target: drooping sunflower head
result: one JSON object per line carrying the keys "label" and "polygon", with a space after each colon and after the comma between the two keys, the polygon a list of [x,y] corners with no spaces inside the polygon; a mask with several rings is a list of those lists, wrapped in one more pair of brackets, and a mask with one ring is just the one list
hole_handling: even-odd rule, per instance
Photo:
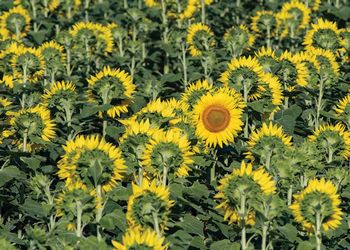
{"label": "drooping sunflower head", "polygon": [[350,132],[346,130],[345,126],[339,123],[335,125],[330,125],[328,124],[320,126],[314,130],[312,135],[309,136],[309,141],[313,141],[316,143],[323,154],[328,156],[327,162],[331,162],[334,158],[338,157],[346,159],[350,158]]}
{"label": "drooping sunflower head", "polygon": [[12,126],[7,130],[3,131],[3,137],[9,137],[14,138],[14,142],[19,148],[23,148],[24,139],[26,139],[26,150],[29,151],[34,148],[39,149],[39,145],[37,145],[38,139],[39,138],[47,142],[51,141],[56,137],[55,128],[55,123],[51,120],[50,115],[50,111],[42,106],[39,105],[34,107],[30,108],[23,109],[15,112],[10,111],[5,114],[8,116],[9,125]]}
{"label": "drooping sunflower head", "polygon": [[95,53],[108,53],[112,52],[113,48],[113,37],[110,29],[109,28],[98,23],[86,22],[79,22],[74,25],[70,31],[70,33],[75,41],[76,48],[81,48],[85,51],[87,46]]}
{"label": "drooping sunflower head", "polygon": [[201,98],[194,107],[193,112],[193,121],[196,127],[196,135],[201,139],[205,141],[207,146],[214,147],[218,145],[221,147],[234,141],[234,139],[242,129],[243,122],[242,118],[244,103],[242,105],[242,98],[238,93],[235,95],[221,91],[213,94],[209,93],[201,97]]}
{"label": "drooping sunflower head", "polygon": [[234,26],[228,29],[224,35],[224,41],[228,50],[229,50],[232,55],[240,54],[243,50],[246,50],[253,46],[255,41],[255,35],[251,34],[247,27],[245,25],[241,25],[239,26]]}
{"label": "drooping sunflower head", "polygon": [[292,137],[285,134],[282,127],[277,125],[270,122],[269,124],[263,123],[261,128],[253,132],[252,133],[249,139],[247,149],[249,150],[246,154],[246,158],[255,161],[259,164],[265,164],[267,159],[273,155],[271,154],[276,154],[281,153],[292,146]]}
{"label": "drooping sunflower head", "polygon": [[257,202],[262,198],[273,194],[277,191],[272,177],[262,168],[254,170],[252,164],[242,161],[241,166],[233,170],[231,174],[228,174],[219,181],[218,192],[214,197],[221,203],[216,208],[224,211],[224,220],[230,224],[235,223],[241,223],[243,219],[245,220],[245,224],[250,225],[255,225],[255,212],[252,208],[247,212],[245,218],[243,218],[238,212],[237,207],[239,207],[243,199],[250,205]]}
{"label": "drooping sunflower head", "polygon": [[158,98],[149,102],[146,106],[136,113],[133,116],[126,120],[120,120],[120,122],[126,126],[136,121],[137,122],[146,121],[144,120],[149,120],[152,128],[161,128],[168,127],[170,122],[174,119],[176,118],[175,112],[174,111],[172,107],[168,105],[168,103]]}
{"label": "drooping sunflower head", "polygon": [[0,16],[0,24],[1,28],[6,29],[9,33],[12,38],[18,40],[26,36],[30,28],[30,23],[31,19],[28,11],[21,6],[17,6],[4,13]]}
{"label": "drooping sunflower head", "polygon": [[273,32],[277,26],[277,21],[275,13],[271,11],[266,11],[262,10],[264,11],[257,11],[255,15],[252,18],[251,29],[256,33],[260,35],[273,34]]}
{"label": "drooping sunflower head", "polygon": [[279,63],[278,58],[275,54],[275,53],[272,49],[272,48],[261,47],[257,52],[255,52],[256,57],[265,72],[273,72],[273,70]]}
{"label": "drooping sunflower head", "polygon": [[62,67],[66,60],[66,56],[64,52],[64,47],[53,40],[53,41],[46,42],[42,44],[39,48],[39,50],[45,61],[47,67],[51,69]]}
{"label": "drooping sunflower head", "polygon": [[315,24],[312,24],[312,29],[307,32],[303,43],[306,47],[306,49],[313,48],[319,48],[331,51],[335,53],[340,49],[341,49],[342,43],[340,35],[340,31],[338,28],[336,23],[321,19],[320,17]]}
{"label": "drooping sunflower head", "polygon": [[317,61],[319,65],[319,75],[328,83],[330,83],[326,85],[332,85],[333,80],[339,76],[340,67],[335,55],[332,51],[319,48],[309,48],[307,52],[308,56],[312,57],[313,55]]}
{"label": "drooping sunflower head", "polygon": [[120,137],[119,142],[119,146],[126,161],[126,165],[129,167],[128,170],[132,170],[142,161],[144,152],[145,152],[146,145],[152,138],[153,134],[157,133],[161,133],[162,131],[151,127],[149,120],[144,120],[140,122],[134,121],[127,126],[124,134]]}
{"label": "drooping sunflower head", "polygon": [[321,179],[316,179],[310,180],[306,188],[298,194],[294,195],[295,201],[290,207],[292,211],[296,221],[301,224],[304,229],[305,230],[311,233],[315,232],[316,222],[318,219],[321,226],[322,224],[322,231],[335,230],[341,223],[343,213],[340,207],[341,201],[339,196],[337,193],[337,188],[331,181],[327,181],[323,178]]}
{"label": "drooping sunflower head", "polygon": [[[283,13],[289,14],[292,17],[288,19],[289,32],[291,33],[296,32],[307,27],[309,23],[311,11],[310,10],[305,4],[301,2],[296,0],[292,0],[291,2],[287,2],[283,4],[281,11]],[[293,38],[295,33],[291,35]]]}
{"label": "drooping sunflower head", "polygon": [[123,178],[127,169],[120,149],[97,136],[78,136],[73,140],[69,140],[63,147],[65,153],[57,164],[59,169],[58,174],[59,178],[65,180],[67,187],[74,186],[85,186],[92,189],[100,186],[104,192],[110,192]]}
{"label": "drooping sunflower head", "polygon": [[191,171],[190,165],[194,162],[192,158],[194,153],[191,149],[191,144],[186,135],[182,133],[177,129],[171,129],[165,132],[160,131],[157,133],[153,134],[151,140],[146,144],[146,148],[143,154],[143,159],[142,164],[146,173],[151,176],[158,177],[162,175],[165,168],[167,172],[179,177],[183,177],[188,176],[189,171]]}
{"label": "drooping sunflower head", "polygon": [[295,58],[289,51],[285,51],[279,58],[280,66],[279,70],[276,73],[276,74],[285,87],[288,91],[292,91],[298,86],[299,86],[303,87],[307,85],[307,76],[308,72],[306,67],[304,63],[302,62],[298,62]]}
{"label": "drooping sunflower head", "polygon": [[181,98],[181,102],[188,106],[190,111],[194,109],[192,108],[196,105],[200,98],[208,93],[211,93],[214,89],[213,84],[209,83],[208,80],[204,79],[206,80],[199,80],[195,82],[190,84],[187,89],[182,95]]}
{"label": "drooping sunflower head", "polygon": [[334,109],[338,118],[343,119],[346,123],[350,124],[350,93],[348,94],[338,102]]}
{"label": "drooping sunflower head", "polygon": [[261,86],[259,86],[259,82],[263,75],[264,71],[258,60],[254,57],[244,57],[236,58],[232,59],[228,65],[228,69],[222,73],[219,80],[224,84],[224,86],[236,89],[236,91],[243,93],[245,88],[249,89],[248,96],[248,100],[253,100],[257,99],[259,90],[262,91]]}
{"label": "drooping sunflower head", "polygon": [[169,188],[162,185],[157,185],[156,180],[150,181],[144,178],[141,185],[139,186],[134,183],[132,185],[132,189],[133,193],[129,198],[126,215],[127,221],[130,227],[145,230],[150,228],[153,229],[155,221],[157,221],[159,225],[161,231],[164,231],[169,218],[170,212],[171,207],[174,205],[174,201],[170,199],[170,193]]}
{"label": "drooping sunflower head", "polygon": [[214,34],[210,28],[206,25],[201,23],[195,23],[190,26],[189,27],[187,31],[187,42],[189,45],[190,54],[194,57],[202,56],[203,53],[210,51],[211,48],[215,45]]}
{"label": "drooping sunflower head", "polygon": [[96,102],[100,105],[107,104],[114,106],[107,110],[107,115],[113,118],[117,117],[124,113],[128,112],[128,106],[132,103],[134,94],[136,87],[133,83],[132,78],[128,73],[122,70],[118,69],[112,69],[107,66],[101,71],[87,79],[88,83],[88,97],[92,102]]}
{"label": "drooping sunflower head", "polygon": [[44,89],[44,93],[42,96],[44,104],[45,105],[51,110],[55,111],[60,110],[65,110],[65,108],[71,107],[75,102],[77,99],[77,94],[75,85],[71,82],[66,82],[62,81],[60,82],[56,82],[48,89]]}
{"label": "drooping sunflower head", "polygon": [[319,74],[321,67],[319,62],[316,57],[317,56],[312,53],[304,52],[300,52],[294,55],[294,60],[298,63],[302,63],[304,64],[306,68],[308,73],[306,76],[307,86],[311,87],[309,88],[314,88],[318,85],[319,81]]}
{"label": "drooping sunflower head", "polygon": [[43,76],[45,67],[46,67],[44,58],[38,49],[30,48],[26,48],[22,49],[18,48],[11,60],[12,68],[14,77],[18,83],[25,84],[29,82],[34,83],[38,82]]}
{"label": "drooping sunflower head", "polygon": [[156,250],[165,250],[168,248],[168,244],[165,243],[166,241],[164,237],[158,236],[156,232],[151,229],[148,229],[144,231],[142,231],[137,228],[130,228],[124,235],[123,234],[122,243],[116,242],[117,241],[112,241],[115,250],[143,249]]}

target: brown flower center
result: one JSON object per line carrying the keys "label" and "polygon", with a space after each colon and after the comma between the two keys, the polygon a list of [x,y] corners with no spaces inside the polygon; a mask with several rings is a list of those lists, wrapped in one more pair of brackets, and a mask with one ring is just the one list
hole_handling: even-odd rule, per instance
{"label": "brown flower center", "polygon": [[205,109],[203,113],[203,117],[202,117],[205,128],[211,132],[219,132],[224,130],[228,127],[230,120],[230,114],[228,110],[225,107],[216,105],[211,105]]}

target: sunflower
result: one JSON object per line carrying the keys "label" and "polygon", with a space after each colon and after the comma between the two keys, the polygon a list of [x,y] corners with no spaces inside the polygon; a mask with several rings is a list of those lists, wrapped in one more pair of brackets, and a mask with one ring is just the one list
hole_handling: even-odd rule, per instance
{"label": "sunflower", "polygon": [[350,50],[350,28],[345,28],[347,29],[342,29],[340,30],[340,34],[342,42],[341,42],[345,49],[349,54]]}
{"label": "sunflower", "polygon": [[257,11],[255,15],[252,18],[251,29],[256,33],[260,35],[272,35],[274,30],[277,26],[277,21],[275,13],[271,11],[266,11],[262,10],[264,11]]}
{"label": "sunflower", "polygon": [[161,250],[165,250],[168,248],[168,244],[165,243],[165,238],[161,236],[158,236],[156,232],[150,229],[148,229],[144,231],[142,231],[136,228],[130,228],[123,236],[123,242],[121,243],[115,241],[111,241],[114,247],[114,249],[119,250],[140,249]]}
{"label": "sunflower", "polygon": [[126,72],[122,70],[118,69],[112,69],[108,66],[103,68],[103,70],[99,72],[94,76],[91,76],[88,80],[88,97],[92,102],[96,102],[100,105],[110,104],[110,105],[114,106],[107,110],[107,115],[113,118],[122,115],[120,114],[128,112],[128,107],[133,100],[133,96],[136,88],[132,81],[132,77]]}
{"label": "sunflower", "polygon": [[12,38],[18,40],[26,36],[28,32],[30,29],[30,25],[31,19],[28,11],[21,6],[17,6],[4,13],[0,16],[0,27],[7,30]]}
{"label": "sunflower", "polygon": [[63,147],[65,153],[58,163],[59,172],[58,173],[59,178],[65,180],[68,188],[71,186],[79,186],[96,187],[100,186],[104,192],[109,192],[122,180],[127,168],[121,153],[120,149],[110,143],[104,142],[106,141],[98,136],[89,135],[91,136],[78,136],[73,140],[69,140]]}
{"label": "sunflower", "polygon": [[317,213],[320,217],[319,223],[321,224],[324,231],[333,230],[340,226],[342,218],[343,213],[340,207],[341,201],[339,196],[337,193],[337,188],[331,181],[327,181],[323,178],[320,180],[316,179],[310,180],[306,188],[298,194],[294,195],[295,201],[290,207],[294,216],[296,221],[301,224],[305,231],[317,233],[315,231],[317,220]]}
{"label": "sunflower", "polygon": [[306,7],[307,5],[310,9],[311,7],[313,11],[317,11],[319,8],[321,1],[322,0],[304,0]]}
{"label": "sunflower", "polygon": [[340,35],[341,30],[337,28],[337,24],[335,22],[331,22],[327,20],[318,19],[316,24],[312,24],[312,29],[307,32],[303,43],[306,47],[306,50],[313,48],[319,48],[331,51],[335,53],[342,47],[342,41]]}
{"label": "sunflower", "polygon": [[310,141],[316,142],[319,146],[320,150],[327,156],[327,161],[328,163],[332,161],[334,157],[340,156],[346,160],[350,157],[350,132],[346,130],[345,126],[339,123],[335,125],[331,125],[327,124],[320,126],[313,131],[313,134],[308,137]]}
{"label": "sunflower", "polygon": [[283,128],[277,125],[270,122],[269,124],[263,123],[261,128],[255,131],[251,134],[247,143],[247,148],[248,152],[245,153],[247,159],[249,159],[253,161],[257,161],[257,163],[265,165],[267,169],[269,169],[272,156],[280,153],[292,146],[292,137],[287,135],[283,132]]}
{"label": "sunflower", "polygon": [[12,103],[12,102],[8,100],[8,99],[4,97],[0,97],[0,103],[1,107],[5,107],[4,108],[11,105]]}
{"label": "sunflower", "polygon": [[129,198],[127,208],[126,218],[128,223],[131,228],[136,228],[141,230],[145,230],[159,226],[160,231],[164,231],[171,211],[170,210],[174,204],[174,200],[170,200],[170,193],[169,188],[162,185],[157,185],[156,180],[150,181],[144,178],[141,185],[139,186],[132,182],[132,194]]}
{"label": "sunflower", "polygon": [[134,121],[129,124],[126,129],[125,133],[120,137],[119,142],[119,148],[121,149],[123,156],[126,160],[126,163],[129,168],[132,169],[136,166],[139,166],[139,163],[142,161],[144,152],[147,144],[153,136],[154,134],[162,132],[162,131],[151,127],[149,120],[148,119],[140,122]]}
{"label": "sunflower", "polygon": [[309,48],[307,52],[308,56],[310,57],[314,56],[317,61],[319,65],[319,74],[325,77],[325,78],[335,76],[333,77],[338,77],[339,75],[340,67],[335,55],[332,51],[319,48]]}
{"label": "sunflower", "polygon": [[187,103],[180,101],[182,100],[178,100],[175,98],[171,98],[165,101],[173,110],[176,116],[181,116],[186,115],[189,110],[189,105]]}
{"label": "sunflower", "polygon": [[225,42],[226,46],[232,55],[235,56],[236,54],[240,54],[244,51],[242,50],[247,50],[254,45],[255,39],[255,35],[251,34],[247,27],[245,25],[242,25],[238,26],[234,26],[227,30],[223,37]]}
{"label": "sunflower", "polygon": [[155,0],[144,0],[146,6],[149,7],[154,7],[158,5],[159,3]]}
{"label": "sunflower", "polygon": [[47,68],[49,68],[52,70],[54,70],[60,66],[64,66],[62,65],[65,64],[66,60],[66,56],[64,52],[64,47],[59,44],[55,41],[44,42],[39,48],[39,51],[43,57],[46,63]]}
{"label": "sunflower", "polygon": [[241,130],[243,125],[242,117],[244,102],[242,105],[242,98],[238,93],[234,96],[224,92],[212,93],[214,94],[209,93],[201,97],[201,98],[194,107],[193,112],[193,121],[196,127],[196,133],[199,138],[204,140],[208,146],[213,147],[219,145],[221,148],[225,144],[231,143]]}
{"label": "sunflower", "polygon": [[339,101],[335,109],[335,110],[337,114],[337,116],[340,116],[345,113],[346,113],[347,115],[350,110],[350,106],[348,106],[350,103],[350,93],[346,95],[343,99],[339,100]]}
{"label": "sunflower", "polygon": [[42,96],[43,102],[48,108],[56,110],[61,108],[66,109],[69,105],[71,106],[77,100],[77,96],[76,87],[72,82],[66,82],[62,81],[60,82],[56,82],[49,88],[51,89],[46,89],[44,90],[44,94]]}
{"label": "sunflower", "polygon": [[277,75],[280,80],[284,85],[285,90],[287,90],[290,92],[294,90],[296,86],[300,86],[302,87],[307,86],[307,76],[308,72],[306,67],[304,63],[300,62],[298,62],[295,58],[289,51],[285,51],[279,58],[280,66],[279,70],[277,71]]}
{"label": "sunflower", "polygon": [[[53,12],[54,11],[58,8],[60,4],[60,0],[45,0],[47,1],[43,1],[36,3],[38,4],[45,8],[45,11]],[[14,0],[14,3],[12,3],[16,6],[21,6],[21,5],[27,8],[28,8],[32,7],[30,3],[27,2],[29,1],[21,0]],[[35,7],[38,8],[38,6]]]}
{"label": "sunflower", "polygon": [[113,49],[113,37],[110,29],[98,23],[86,22],[79,22],[74,25],[70,31],[70,33],[75,40],[77,48],[80,46],[86,50],[86,44],[92,49],[95,51],[101,51],[105,53],[111,53]]}
{"label": "sunflower", "polygon": [[[234,169],[231,174],[225,175],[219,182],[217,189],[219,192],[213,197],[221,203],[216,208],[224,211],[224,220],[230,224],[235,223],[241,223],[244,218],[246,225],[255,225],[255,211],[252,209],[247,210],[246,208],[242,208],[242,199],[244,199],[245,203],[255,202],[262,196],[270,196],[276,192],[275,184],[271,176],[262,168],[254,170],[251,163],[246,164],[243,160],[239,168]],[[241,211],[246,211],[244,217],[242,216]],[[245,207],[248,204],[244,204]]]}
{"label": "sunflower", "polygon": [[191,170],[190,165],[194,162],[191,157],[195,154],[191,149],[191,145],[186,135],[182,134],[178,129],[171,129],[165,132],[160,131],[153,134],[143,153],[143,157],[142,164],[146,173],[152,176],[158,177],[162,175],[165,171],[176,174],[174,176],[183,177],[188,176],[188,172]]}
{"label": "sunflower", "polygon": [[260,64],[263,68],[264,72],[273,72],[273,70],[275,67],[275,66],[279,64],[278,58],[275,54],[275,53],[272,49],[272,48],[261,47],[256,53],[255,51],[255,55]]}
{"label": "sunflower", "polygon": [[311,87],[315,87],[318,85],[319,81],[319,75],[321,68],[319,61],[317,59],[315,54],[307,52],[300,52],[294,55],[294,60],[298,63],[303,63],[305,66],[307,70],[308,74],[306,74],[306,77],[307,85]]}
{"label": "sunflower", "polygon": [[277,107],[282,105],[284,97],[283,92],[283,88],[278,78],[279,77],[277,77],[270,73],[264,73],[263,77],[260,80],[260,86],[261,84],[263,90],[259,95],[259,100],[262,99],[267,98],[269,101],[274,107],[274,109]]}
{"label": "sunflower", "polygon": [[186,6],[180,14],[179,12],[179,18],[182,20],[188,19],[192,18],[195,13],[198,9],[198,0],[187,0],[187,2]]}
{"label": "sunflower", "polygon": [[176,116],[172,107],[167,104],[167,102],[163,101],[160,99],[156,99],[151,101],[143,108],[128,119],[126,120],[119,120],[120,122],[126,126],[127,126],[135,121],[140,122],[143,120],[149,120],[152,128],[158,128],[163,127],[168,125],[168,123],[176,118]]}
{"label": "sunflower", "polygon": [[203,52],[207,52],[215,45],[214,34],[210,28],[206,25],[201,23],[195,23],[188,27],[187,34],[187,42],[189,45],[190,54],[194,57],[202,56]]}
{"label": "sunflower", "polygon": [[213,84],[209,83],[207,79],[203,79],[205,80],[199,80],[195,82],[190,84],[185,92],[185,93],[182,94],[181,99],[180,101],[189,107],[190,112],[191,111],[195,105],[196,105],[200,98],[208,93],[211,93],[214,89]]}
{"label": "sunflower", "polygon": [[45,63],[44,59],[42,55],[38,49],[30,48],[23,48],[25,49],[18,48],[18,49],[12,59],[11,62],[14,76],[17,81],[22,84],[26,84],[27,82],[34,83],[38,82],[44,75]]}
{"label": "sunflower", "polygon": [[50,118],[50,111],[42,106],[39,105],[34,107],[20,110],[15,112],[9,111],[6,114],[8,118],[11,128],[3,131],[2,136],[5,137],[14,137],[15,139],[13,142],[18,145],[19,148],[23,148],[24,151],[31,151],[37,147],[37,138],[40,138],[44,141],[48,142],[55,138],[56,135],[55,130],[56,125]]}
{"label": "sunflower", "polygon": [[245,95],[247,90],[247,100],[245,101],[251,100],[255,100],[259,98],[259,92],[263,91],[262,87],[259,83],[260,79],[262,79],[264,71],[258,60],[254,57],[244,57],[236,58],[232,59],[228,65],[228,69],[221,74],[220,80],[226,87],[235,88],[239,92],[243,91]]}
{"label": "sunflower", "polygon": [[289,20],[289,24],[291,33],[292,32],[296,32],[302,29],[303,29],[307,28],[308,24],[309,24],[311,11],[310,10],[305,4],[301,2],[296,0],[292,0],[291,2],[287,2],[283,4],[281,11],[283,13],[287,13],[291,15],[293,19]]}
{"label": "sunflower", "polygon": [[10,34],[8,30],[2,27],[1,26],[0,24],[0,41],[2,42],[7,40],[10,39],[10,35],[8,34]]}

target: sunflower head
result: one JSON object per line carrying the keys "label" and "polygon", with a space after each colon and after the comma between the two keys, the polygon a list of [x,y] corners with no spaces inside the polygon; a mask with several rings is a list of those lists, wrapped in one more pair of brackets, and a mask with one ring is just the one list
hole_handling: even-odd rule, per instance
{"label": "sunflower head", "polygon": [[287,135],[283,132],[283,128],[276,124],[268,123],[270,124],[263,123],[261,128],[253,132],[250,137],[248,143],[246,156],[247,158],[255,161],[259,164],[270,164],[267,161],[271,160],[271,156],[282,153],[288,148],[292,146],[292,137]]}
{"label": "sunflower head", "polygon": [[196,135],[201,139],[205,141],[207,146],[216,147],[218,144],[221,148],[225,144],[231,143],[241,130],[243,123],[242,118],[244,103],[241,96],[237,93],[233,95],[232,92],[220,91],[216,93],[209,93],[201,97],[201,98],[194,107],[192,116],[196,129]]}
{"label": "sunflower head", "polygon": [[243,218],[239,211],[241,209],[240,204],[242,204],[242,198],[250,206],[248,207],[254,206],[267,196],[270,196],[276,192],[275,184],[271,176],[262,168],[254,170],[252,164],[242,161],[241,166],[233,170],[231,174],[228,174],[219,181],[218,192],[214,197],[221,203],[216,208],[224,211],[224,219],[230,223],[241,223],[243,219],[247,225],[255,225],[255,212],[252,208],[246,213],[245,218]]}
{"label": "sunflower head", "polygon": [[279,77],[277,77],[270,73],[264,73],[263,77],[260,79],[258,91],[255,96],[257,97],[259,102],[263,105],[264,111],[268,112],[269,113],[275,111],[280,105],[281,107],[284,97],[283,92],[283,88],[278,78]]}
{"label": "sunflower head", "polygon": [[182,12],[178,14],[178,17],[182,20],[191,19],[198,9],[198,1],[196,0],[187,0],[186,6],[184,7]]}
{"label": "sunflower head", "polygon": [[346,28],[348,29],[341,29],[340,35],[342,42],[342,44],[345,49],[349,54],[350,50],[350,28]]}
{"label": "sunflower head", "polygon": [[322,226],[323,231],[333,230],[337,228],[341,223],[343,213],[340,207],[341,201],[339,196],[335,185],[331,181],[327,181],[323,179],[316,179],[310,180],[306,188],[298,194],[294,195],[295,201],[290,207],[292,211],[296,221],[301,224],[304,229],[305,230],[311,233],[313,233],[315,229],[318,217],[320,221],[319,222]]}
{"label": "sunflower head", "polygon": [[171,211],[170,210],[174,204],[174,200],[170,200],[170,193],[169,188],[157,184],[156,180],[150,181],[149,182],[145,177],[142,182],[141,187],[133,183],[132,188],[133,193],[129,198],[126,217],[130,227],[144,230],[150,228],[154,229],[154,222],[159,222],[160,230],[163,231],[166,229],[166,225]]}
{"label": "sunflower head", "polygon": [[31,19],[29,13],[26,9],[21,6],[17,6],[4,13],[0,16],[0,23],[1,27],[7,30],[12,38],[18,40],[26,36],[30,28],[30,23]]}
{"label": "sunflower head", "polygon": [[308,48],[318,48],[332,51],[332,52],[336,53],[340,48],[341,50],[342,42],[340,35],[340,31],[337,27],[337,23],[333,22],[319,18],[315,24],[312,24],[312,28],[306,34],[303,45],[304,44],[308,50]]}
{"label": "sunflower head", "polygon": [[236,91],[243,93],[245,88],[249,92],[247,98],[245,101],[257,99],[259,96],[259,91],[262,91],[261,86],[259,86],[259,82],[263,75],[264,71],[258,60],[254,57],[244,57],[236,58],[232,59],[228,66],[227,70],[221,74],[220,80],[224,85],[224,86],[236,89]]}
{"label": "sunflower head", "polygon": [[322,155],[325,155],[326,159],[328,163],[332,162],[334,160],[338,160],[342,158],[346,160],[350,157],[350,132],[346,130],[345,126],[339,123],[335,125],[330,125],[328,124],[320,126],[314,130],[312,135],[309,136],[309,140],[315,142],[320,150]]}
{"label": "sunflower head", "polygon": [[345,97],[338,101],[338,102],[335,108],[334,109],[336,113],[336,116],[348,124],[350,124],[350,94],[347,94]]}
{"label": "sunflower head", "polygon": [[319,82],[319,75],[321,68],[320,64],[316,57],[316,55],[311,53],[305,52],[300,52],[294,55],[294,60],[298,63],[302,63],[304,64],[306,68],[308,73],[306,76],[307,85],[311,88],[316,88]]}
{"label": "sunflower head", "polygon": [[75,85],[71,82],[67,82],[61,81],[63,82],[55,82],[49,89],[45,89],[44,93],[42,96],[44,103],[50,110],[57,111],[63,111],[67,108],[69,108],[74,104],[77,99],[77,94]]}
{"label": "sunflower head", "polygon": [[279,63],[278,58],[275,54],[275,53],[272,49],[272,48],[261,47],[257,52],[255,52],[256,57],[260,64],[263,68],[264,72],[273,72],[277,64],[278,65]]}
{"label": "sunflower head", "polygon": [[56,42],[57,41],[49,41],[51,42],[46,42],[42,44],[39,48],[39,50],[45,61],[47,69],[54,70],[58,68],[62,69],[63,66],[66,60],[66,56],[64,52],[64,47]]}
{"label": "sunflower head", "polygon": [[34,83],[38,82],[44,75],[45,63],[44,59],[42,55],[38,49],[31,48],[27,48],[23,49],[18,48],[13,57],[11,61],[13,73],[14,76],[17,81],[22,84],[26,84],[27,82]]}
{"label": "sunflower head", "polygon": [[319,9],[321,2],[321,0],[305,0],[304,2],[306,3],[304,4],[310,8],[312,8],[313,11],[317,11]]}
{"label": "sunflower head", "polygon": [[87,187],[91,189],[96,188],[100,186],[104,192],[110,192],[123,178],[127,168],[121,153],[120,149],[110,143],[105,142],[104,139],[100,139],[99,136],[78,136],[73,140],[67,141],[66,145],[63,146],[65,153],[58,163],[59,172],[58,173],[59,178],[65,180],[67,187],[76,186]]}
{"label": "sunflower head", "polygon": [[209,52],[214,45],[215,45],[214,34],[210,28],[206,25],[201,23],[197,23],[190,25],[187,31],[187,42],[189,45],[190,54],[194,57],[202,56],[204,52],[205,53]]}
{"label": "sunflower head", "polygon": [[91,101],[99,104],[100,105],[104,105],[108,104],[112,106],[111,108],[107,110],[107,115],[113,118],[117,117],[124,113],[128,112],[128,106],[132,103],[134,94],[136,87],[133,83],[131,76],[126,72],[122,70],[118,69],[112,69],[108,67],[104,67],[102,71],[98,72],[95,76],[91,76],[88,80],[88,96]]}
{"label": "sunflower head", "polygon": [[309,23],[311,11],[310,10],[305,4],[301,2],[296,0],[292,0],[291,2],[287,2],[283,4],[281,11],[284,15],[284,13],[290,16],[290,18],[288,18],[288,26],[291,37],[294,37],[296,32],[307,27]]}
{"label": "sunflower head", "polygon": [[113,48],[113,37],[110,29],[109,28],[98,23],[86,22],[79,22],[74,25],[70,31],[70,36],[71,34],[73,38],[75,43],[75,48],[79,50],[80,49],[86,51],[87,45],[91,53],[108,53],[112,52]]}
{"label": "sunflower head", "polygon": [[258,11],[252,18],[251,29],[255,32],[260,35],[264,35],[270,33],[270,35],[272,34],[277,25],[277,21],[276,16],[272,11]]}
{"label": "sunflower head", "polygon": [[56,135],[55,130],[55,124],[50,118],[50,111],[42,106],[36,106],[34,107],[20,110],[16,112],[8,111],[7,114],[10,127],[8,130],[3,131],[2,136],[14,138],[14,143],[18,145],[19,148],[23,147],[24,139],[26,139],[27,145],[27,150],[30,151],[35,148],[39,149],[41,145],[37,145],[40,138],[43,142],[48,142],[54,139]]}
{"label": "sunflower head", "polygon": [[162,175],[165,168],[166,168],[168,173],[172,173],[176,176],[181,177],[187,176],[190,170],[190,166],[193,162],[192,155],[193,157],[194,153],[191,149],[191,145],[186,135],[182,133],[177,129],[171,129],[165,132],[160,131],[154,134],[147,145],[145,150],[143,154],[143,159],[142,164],[147,174],[153,176],[158,177]]}
{"label": "sunflower head", "polygon": [[213,84],[209,83],[208,80],[204,79],[206,80],[199,80],[195,82],[190,84],[186,90],[182,95],[180,101],[185,104],[184,105],[188,106],[190,111],[194,109],[193,108],[202,96],[213,91],[214,89]]}
{"label": "sunflower head", "polygon": [[116,242],[117,241],[112,241],[115,250],[119,250],[140,249],[165,250],[168,248],[168,244],[165,243],[165,238],[157,235],[157,233],[151,229],[146,229],[148,230],[142,231],[137,228],[131,228],[123,235],[122,239],[122,243]]}
{"label": "sunflower head", "polygon": [[224,41],[227,48],[233,56],[240,54],[245,50],[246,50],[253,46],[255,41],[255,35],[251,34],[247,27],[245,25],[242,25],[238,26],[234,26],[228,29],[224,35]]}

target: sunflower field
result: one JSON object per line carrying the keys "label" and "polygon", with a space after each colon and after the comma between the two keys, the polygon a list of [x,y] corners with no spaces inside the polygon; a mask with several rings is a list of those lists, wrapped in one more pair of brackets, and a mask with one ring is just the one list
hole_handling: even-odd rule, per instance
{"label": "sunflower field", "polygon": [[207,249],[211,250],[290,249],[301,250],[350,249],[350,113],[350,0],[33,0],[0,0],[0,249],[99,250],[156,250]]}

